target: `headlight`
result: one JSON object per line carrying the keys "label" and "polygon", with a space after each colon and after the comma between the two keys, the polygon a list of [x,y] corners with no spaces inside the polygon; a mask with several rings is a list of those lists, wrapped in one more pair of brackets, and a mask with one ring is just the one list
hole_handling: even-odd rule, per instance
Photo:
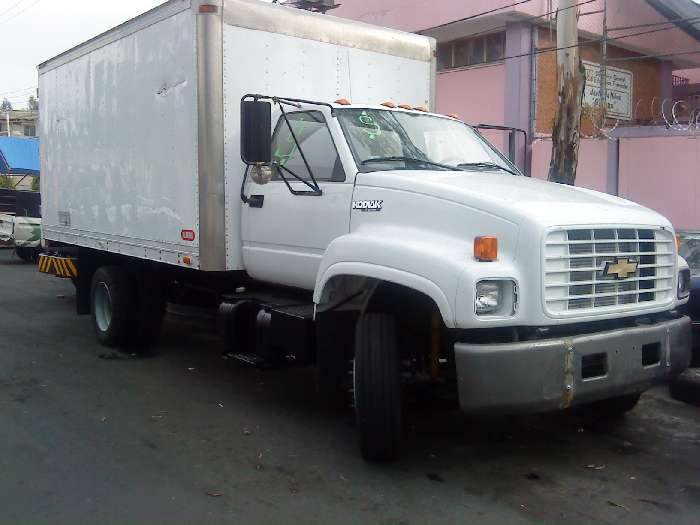
{"label": "headlight", "polygon": [[685,268],[679,271],[678,277],[678,281],[677,294],[678,299],[684,299],[688,297],[690,293],[691,279],[690,269]]}
{"label": "headlight", "polygon": [[510,280],[494,280],[479,281],[476,286],[475,303],[475,311],[478,316],[492,316],[505,317],[514,315],[516,305],[516,287],[514,281]]}

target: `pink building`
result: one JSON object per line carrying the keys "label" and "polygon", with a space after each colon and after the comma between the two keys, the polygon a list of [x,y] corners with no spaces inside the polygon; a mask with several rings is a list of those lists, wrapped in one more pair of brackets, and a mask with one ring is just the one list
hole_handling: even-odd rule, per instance
{"label": "pink building", "polygon": [[[580,50],[587,76],[584,120],[577,185],[615,194],[640,202],[669,216],[678,230],[700,230],[700,37],[700,6],[691,0],[582,0],[578,1]],[[467,122],[506,125],[527,131],[527,139],[518,138],[515,162],[531,176],[546,178],[551,154],[551,131],[557,103],[555,45],[557,0],[345,0],[331,14],[432,36],[438,40],[437,112],[456,113]],[[607,118],[603,120],[600,107],[601,63],[606,64]],[[505,151],[507,142],[502,132],[487,132],[488,138]],[[607,54],[601,54],[604,13],[607,19]]]}

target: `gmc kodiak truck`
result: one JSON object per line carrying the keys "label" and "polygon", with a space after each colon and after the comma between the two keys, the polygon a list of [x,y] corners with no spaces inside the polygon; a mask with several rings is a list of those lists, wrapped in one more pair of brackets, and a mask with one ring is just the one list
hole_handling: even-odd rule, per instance
{"label": "gmc kodiak truck", "polygon": [[435,112],[435,41],[429,38],[251,0],[172,0],[39,66],[43,235],[47,247],[39,269],[75,279],[78,314],[91,314],[97,339],[104,345],[142,349],[156,344],[166,304],[196,295],[218,308],[220,328],[232,356],[253,366],[315,366],[323,393],[352,392],[362,452],[368,460],[389,460],[399,456],[404,393],[426,385],[455,398],[466,412],[550,411],[590,403],[613,415],[632,409],[644,390],[685,370],[690,356],[690,322],[676,310],[687,298],[687,267],[678,256],[672,224],[658,213],[617,197],[528,178],[468,124]]}

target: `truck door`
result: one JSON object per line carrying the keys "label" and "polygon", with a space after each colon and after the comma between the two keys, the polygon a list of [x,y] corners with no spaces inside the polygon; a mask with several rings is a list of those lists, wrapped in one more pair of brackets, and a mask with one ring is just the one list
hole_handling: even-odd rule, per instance
{"label": "truck door", "polygon": [[[242,221],[243,256],[245,268],[249,275],[260,280],[313,290],[321,259],[330,242],[337,237],[348,233],[353,186],[352,181],[347,179],[324,114],[318,110],[287,112],[289,127],[281,116],[274,129],[272,142],[273,178],[268,184],[259,185],[249,181],[244,190],[251,201],[243,206]],[[321,192],[315,196],[306,184],[295,179],[290,172],[307,181],[312,181],[303,158],[305,157]],[[306,193],[294,195],[289,188]],[[284,167],[274,167],[275,162]]]}

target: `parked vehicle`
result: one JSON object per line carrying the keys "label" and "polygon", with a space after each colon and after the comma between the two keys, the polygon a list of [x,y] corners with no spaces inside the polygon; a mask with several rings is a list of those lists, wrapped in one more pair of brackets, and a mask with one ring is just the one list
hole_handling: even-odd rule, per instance
{"label": "parked vehicle", "polygon": [[78,314],[91,314],[97,338],[104,345],[145,348],[157,342],[166,302],[195,296],[218,307],[221,330],[236,360],[255,366],[316,366],[323,394],[352,390],[363,456],[370,460],[389,460],[399,456],[403,393],[425,384],[457,398],[464,411],[534,413],[596,402],[600,410],[618,415],[632,408],[643,391],[684,371],[690,359],[690,321],[677,310],[688,298],[671,224],[659,214],[614,196],[525,178],[510,161],[462,121],[434,112],[435,40],[261,2],[243,0],[171,1],[39,66],[45,254],[40,269],[76,279]]}
{"label": "parked vehicle", "polygon": [[689,300],[686,306],[683,307],[683,312],[690,317],[692,324],[693,353],[691,361],[691,367],[700,367],[700,233],[696,232],[685,232],[679,235],[681,239],[681,244],[679,250],[680,255],[687,261],[690,271],[690,283]]}
{"label": "parked vehicle", "polygon": [[9,189],[0,189],[0,244],[13,246],[18,257],[28,262],[36,261],[41,249],[40,245],[41,239],[40,196],[38,192],[21,191]]}

